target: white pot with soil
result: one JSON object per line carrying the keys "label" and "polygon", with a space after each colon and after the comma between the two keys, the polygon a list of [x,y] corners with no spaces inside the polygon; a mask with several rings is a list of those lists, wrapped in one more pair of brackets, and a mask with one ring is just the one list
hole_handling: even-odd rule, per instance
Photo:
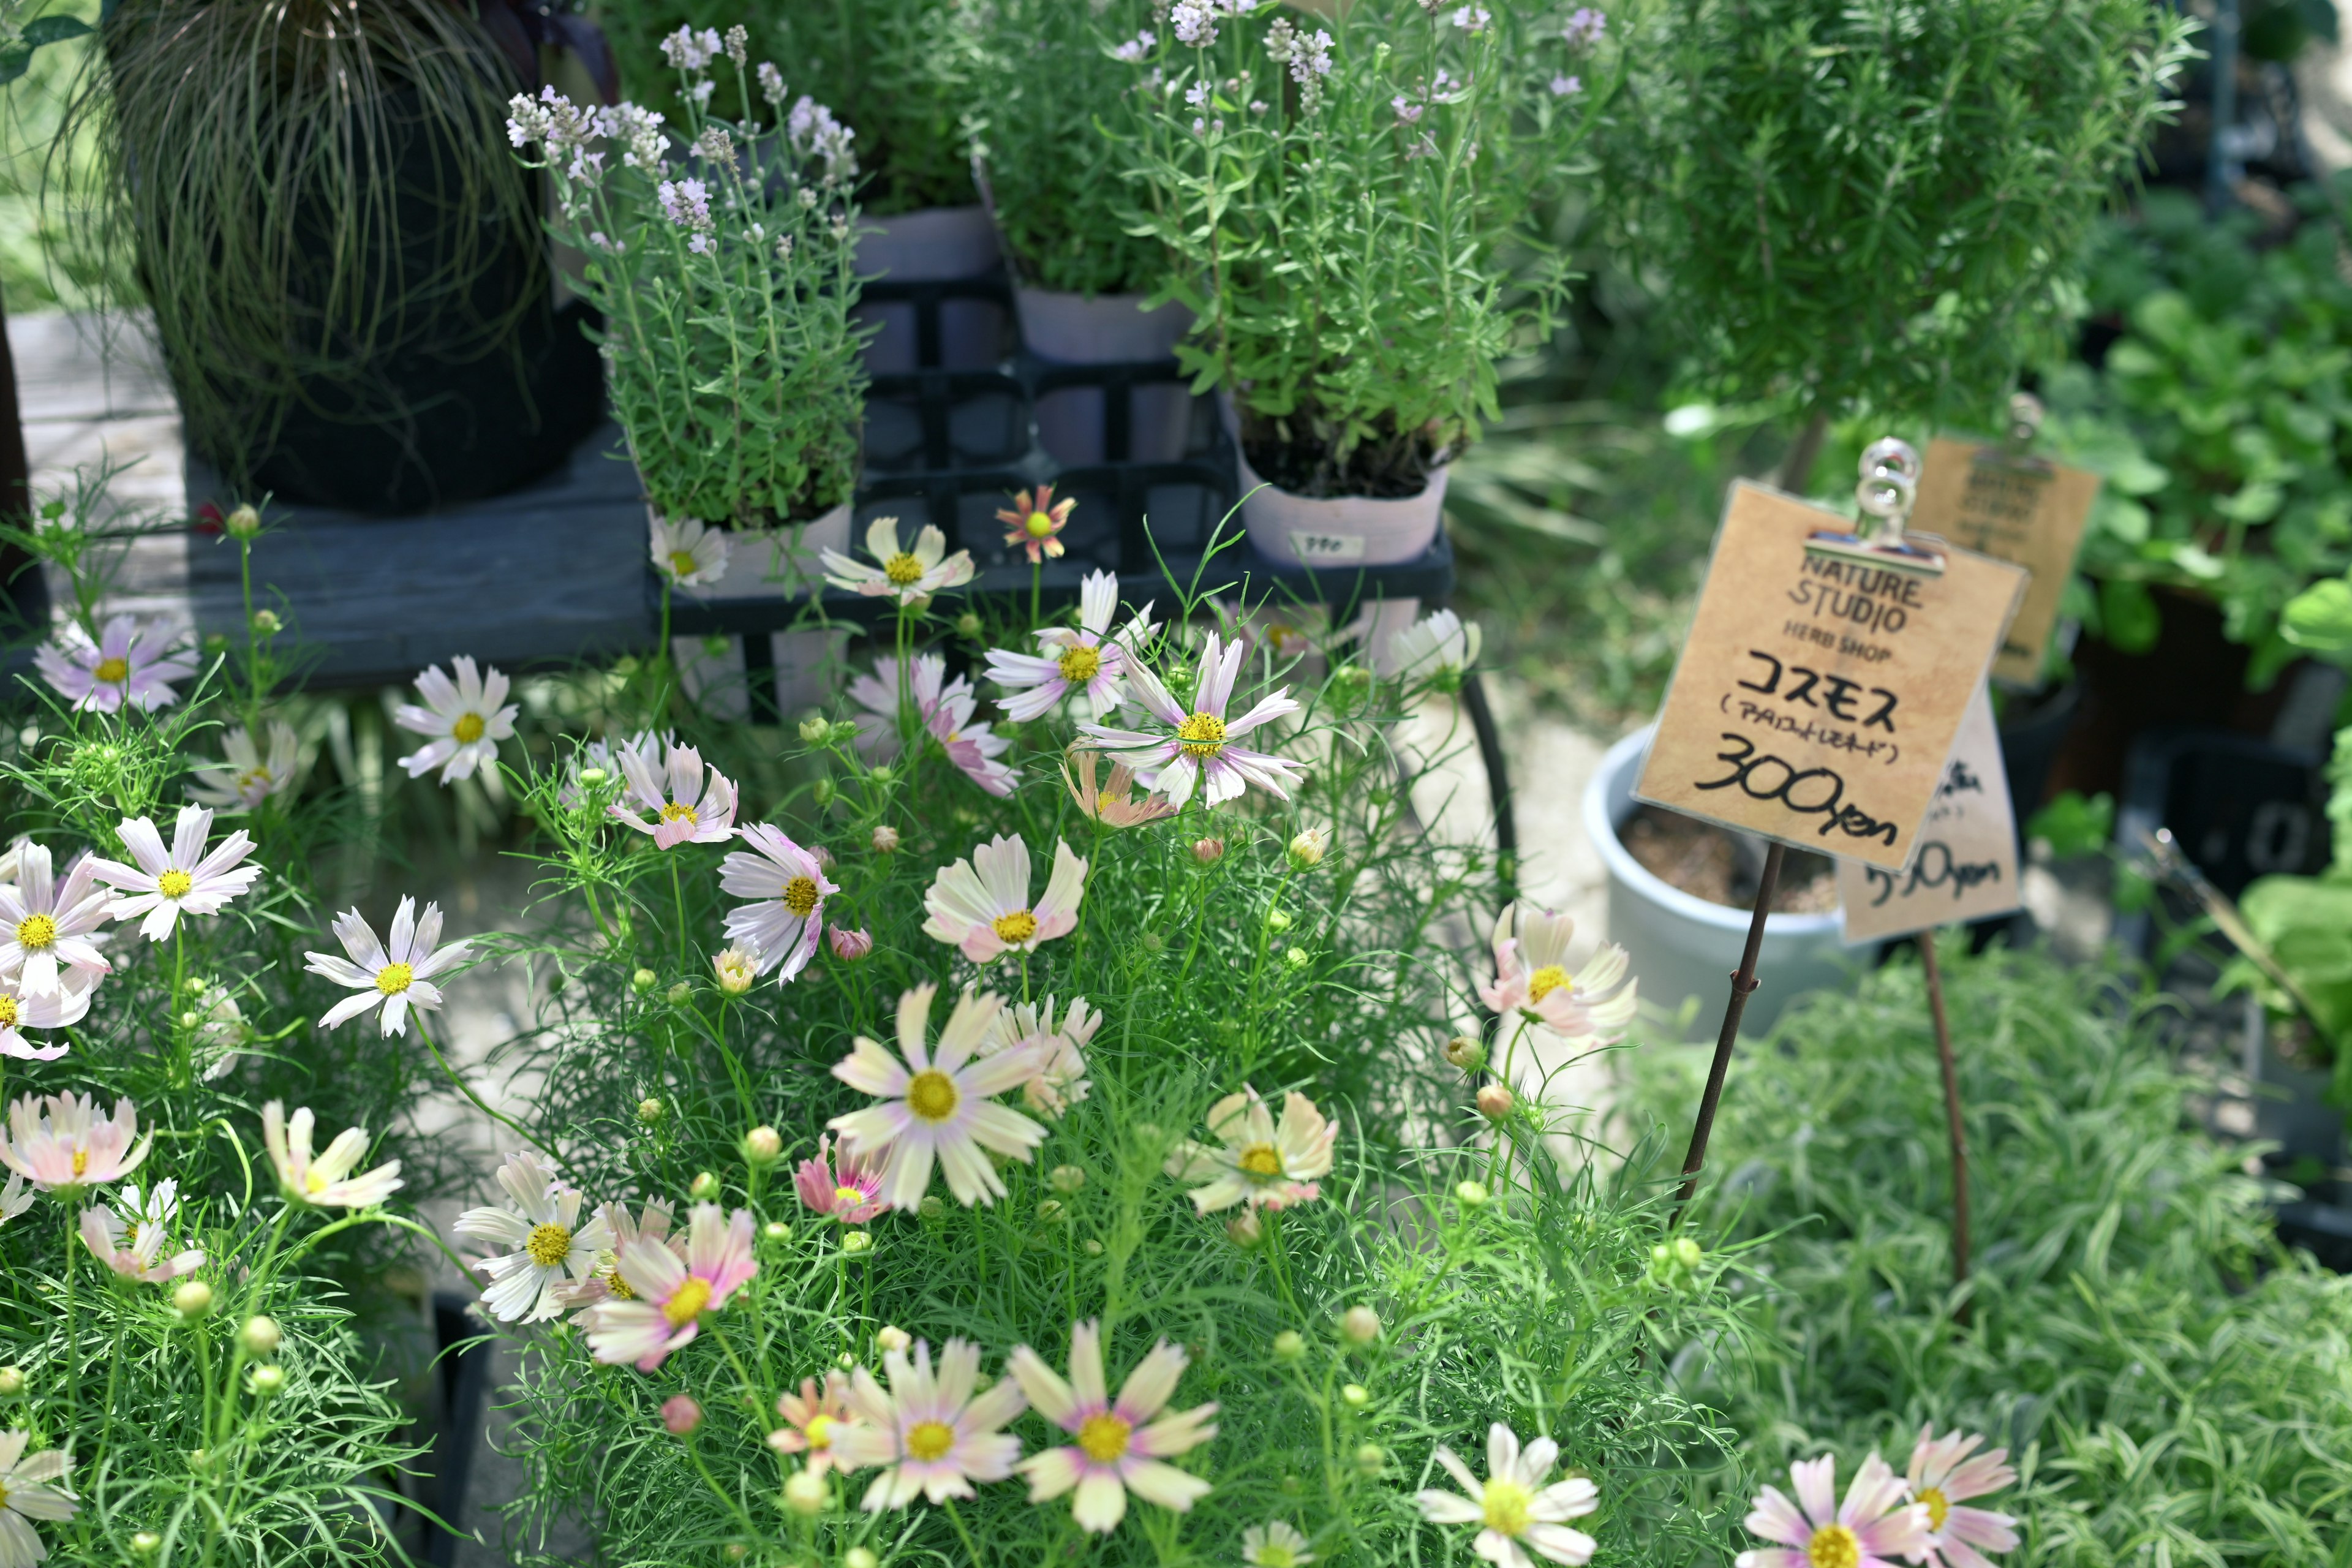
{"label": "white pot with soil", "polygon": [[[821,551],[848,553],[852,509],[846,501],[804,524],[757,530],[730,529],[724,532],[730,548],[725,572],[716,583],[672,590],[679,602],[765,598],[821,586]],[[648,506],[649,520],[656,515]]]}
{"label": "white pot with soil", "polygon": [[1356,496],[1310,497],[1292,493],[1261,478],[1249,460],[1238,417],[1226,401],[1220,412],[1235,447],[1243,521],[1250,540],[1263,554],[1276,561],[1339,570],[1412,562],[1425,552],[1434,540],[1442,520],[1448,469],[1443,463],[1433,468],[1419,493],[1398,498]]}
{"label": "white pot with soil", "polygon": [[[1672,1014],[1692,996],[1698,1003],[1682,1037],[1710,1041],[1717,1036],[1750,921],[1750,907],[1736,907],[1684,890],[1648,868],[1627,845],[1626,835],[1644,810],[1633,795],[1654,727],[1647,727],[1612,745],[1584,790],[1583,825],[1608,870],[1608,936],[1627,949],[1643,999]],[[1761,983],[1748,1003],[1742,1033],[1750,1036],[1766,1032],[1791,999],[1809,991],[1850,988],[1856,974],[1874,961],[1879,943],[1844,944],[1832,874],[1826,877],[1827,907],[1805,912],[1774,912],[1768,917],[1757,967]],[[1807,884],[1791,886],[1784,873],[1783,898],[1805,899]],[[1732,836],[1724,835],[1723,852],[1730,853]]]}
{"label": "white pot with soil", "polygon": [[[864,219],[857,233],[856,269],[862,281],[902,283],[954,282],[983,278],[999,267],[1000,252],[995,228],[984,206],[975,204],[967,206],[927,208],[887,217]],[[871,374],[906,374],[920,369],[992,370],[1002,358],[1004,310],[995,300],[982,299],[950,299],[940,301],[937,361],[926,364],[919,354],[919,310],[914,301],[866,300],[853,312],[859,322],[880,322],[882,331],[866,347],[864,359]]]}
{"label": "white pot with soil", "polygon": [[[1168,360],[1194,320],[1191,311],[1173,300],[1146,311],[1141,294],[1066,294],[1016,284],[1014,291],[1023,342],[1031,353],[1048,365],[1097,365]],[[1103,463],[1109,458],[1107,428],[1108,390],[1074,385],[1045,392],[1037,400],[1035,416],[1039,442],[1057,462],[1074,466]],[[1191,431],[1192,397],[1184,383],[1136,385],[1130,392],[1129,441],[1124,461],[1171,462],[1183,456]]]}

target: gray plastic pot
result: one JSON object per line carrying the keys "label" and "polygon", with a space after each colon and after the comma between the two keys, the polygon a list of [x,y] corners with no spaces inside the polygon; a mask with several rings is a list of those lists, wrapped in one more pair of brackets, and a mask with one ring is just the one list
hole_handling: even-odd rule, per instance
{"label": "gray plastic pot", "polygon": [[[1015,298],[1024,344],[1039,361],[1060,365],[1108,364],[1167,360],[1193,322],[1192,312],[1172,300],[1149,311],[1140,309],[1144,296],[1129,294],[1087,296],[1015,286]],[[1074,386],[1047,391],[1036,401],[1035,416],[1039,442],[1057,462],[1076,467],[1106,461],[1106,388]],[[1182,458],[1190,433],[1192,398],[1183,383],[1140,385],[1131,390],[1129,461],[1162,463]]]}

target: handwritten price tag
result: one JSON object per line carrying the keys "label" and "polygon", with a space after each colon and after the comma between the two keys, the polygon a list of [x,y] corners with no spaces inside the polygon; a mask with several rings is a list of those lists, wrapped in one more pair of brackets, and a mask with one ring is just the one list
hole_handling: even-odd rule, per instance
{"label": "handwritten price tag", "polygon": [[1641,799],[1733,827],[1896,871],[1907,866],[1969,701],[1981,684],[2026,581],[2024,569],[1963,550],[1948,549],[1946,572],[1931,578],[1805,552],[1811,533],[1849,526],[1835,514],[1744,480],[1732,489],[1690,635],[1677,665],[1636,793]]}
{"label": "handwritten price tag", "polygon": [[1360,561],[1366,559],[1367,542],[1363,535],[1323,532],[1293,529],[1288,536],[1297,558],[1303,563]]}
{"label": "handwritten price tag", "polygon": [[2010,685],[2038,685],[2045,654],[2081,539],[2102,481],[2098,475],[2013,454],[2003,447],[1937,438],[1929,444],[1909,526],[1917,531],[1937,533],[1964,547],[2024,566],[2032,574],[2026,593],[1993,666],[1993,678]]}
{"label": "handwritten price tag", "polygon": [[1903,935],[1950,923],[2008,914],[2021,906],[2015,829],[1998,731],[1988,691],[1980,688],[1967,712],[1933,803],[1919,830],[1917,847],[1908,867],[1895,871],[1845,859],[1838,863],[1838,885],[1848,943]]}

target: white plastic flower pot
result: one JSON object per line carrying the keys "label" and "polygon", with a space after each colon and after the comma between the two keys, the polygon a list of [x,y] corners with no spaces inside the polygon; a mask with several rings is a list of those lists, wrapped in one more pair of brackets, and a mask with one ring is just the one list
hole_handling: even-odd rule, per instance
{"label": "white plastic flower pot", "polygon": [[[1000,254],[995,230],[984,206],[930,208],[862,222],[857,236],[856,268],[861,279],[908,283],[957,281],[984,277],[997,267]],[[999,362],[1003,321],[1003,307],[990,300],[951,299],[940,302],[939,363],[933,367],[919,363],[918,307],[911,301],[874,300],[861,303],[853,314],[859,322],[880,322],[882,331],[866,347],[864,360],[871,374],[907,374],[921,368],[974,370],[993,368]]]}
{"label": "white plastic flower pot", "polygon": [[828,549],[845,553],[850,550],[851,506],[845,502],[797,529],[788,527],[758,531],[740,531],[728,533],[730,551],[725,573],[717,584],[673,588],[680,600],[719,601],[776,596],[794,586],[813,584],[823,575],[819,552]]}
{"label": "white plastic flower pot", "polygon": [[1253,543],[1270,559],[1317,567],[1344,568],[1406,563],[1419,558],[1434,541],[1442,518],[1448,470],[1441,464],[1419,495],[1399,499],[1299,497],[1265,482],[1255,472],[1241,447],[1238,423],[1229,403],[1221,405],[1221,414],[1234,442],[1244,527]]}
{"label": "white plastic flower pot", "polygon": [[[1685,1037],[1710,1041],[1717,1036],[1751,915],[1679,890],[1644,868],[1620,840],[1619,829],[1638,809],[1633,793],[1654,725],[1616,742],[1587,785],[1582,805],[1585,831],[1601,856],[1608,875],[1608,936],[1627,949],[1643,999],[1673,1013],[1692,996],[1699,1002]],[[1790,1000],[1809,991],[1850,989],[1856,975],[1874,962],[1880,943],[1844,944],[1840,914],[1832,912],[1769,914],[1757,964],[1761,984],[1748,1002],[1742,1034],[1768,1031]]]}
{"label": "white plastic flower pot", "polygon": [[[1144,311],[1141,294],[1110,294],[1090,297],[1015,286],[1015,299],[1024,343],[1036,358],[1050,364],[1082,365],[1167,360],[1194,319],[1190,311],[1173,300]],[[1039,442],[1056,461],[1076,467],[1106,461],[1106,390],[1093,387],[1063,387],[1046,393],[1036,402],[1035,416]],[[1182,384],[1140,385],[1132,389],[1128,461],[1171,462],[1183,455],[1190,430],[1192,397]]]}

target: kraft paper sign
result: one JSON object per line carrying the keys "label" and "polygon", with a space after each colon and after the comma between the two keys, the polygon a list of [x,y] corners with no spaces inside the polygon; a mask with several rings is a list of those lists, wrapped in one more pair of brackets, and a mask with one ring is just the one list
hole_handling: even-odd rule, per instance
{"label": "kraft paper sign", "polygon": [[1844,859],[1838,863],[1837,878],[1847,942],[1905,935],[1942,925],[2008,914],[2021,906],[2015,830],[2001,749],[1989,692],[1981,687],[1969,708],[1933,804],[1919,830],[1917,848],[1908,867],[1896,872]]}
{"label": "kraft paper sign", "polygon": [[1950,547],[1945,574],[1930,577],[1805,553],[1810,534],[1850,528],[1838,515],[1744,480],[1733,487],[1696,613],[1635,793],[1642,800],[1798,846],[1896,870],[1907,866],[1969,702],[1980,687],[2026,581],[2023,568]]}
{"label": "kraft paper sign", "polygon": [[2013,454],[2006,448],[1937,438],[1929,443],[1909,526],[2028,569],[2032,578],[1993,668],[1993,678],[2006,684],[2038,685],[2049,640],[2088,518],[2102,482],[2098,475]]}

